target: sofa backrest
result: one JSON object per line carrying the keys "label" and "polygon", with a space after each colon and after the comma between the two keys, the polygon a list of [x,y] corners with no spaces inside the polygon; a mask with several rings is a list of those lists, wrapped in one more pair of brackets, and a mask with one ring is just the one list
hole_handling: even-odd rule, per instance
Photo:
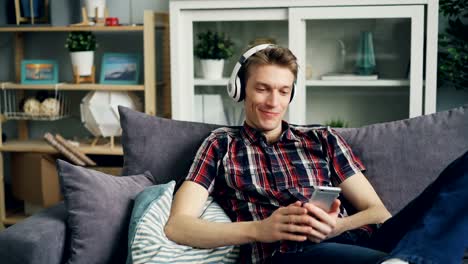
{"label": "sofa backrest", "polygon": [[[404,120],[372,125],[359,128],[337,129],[349,143],[354,151],[362,160],[367,168],[366,175],[375,188],[390,211],[394,213],[400,209],[411,199],[421,192],[449,163],[468,149],[468,105],[451,110]],[[156,184],[166,183],[173,179],[179,184],[183,181],[187,174],[196,152],[203,139],[218,125],[173,120],[150,116],[124,107],[119,107],[121,124],[123,130],[122,139],[124,154],[124,162],[123,175],[132,175],[141,173],[148,170],[154,175]]]}
{"label": "sofa backrest", "polygon": [[359,128],[337,129],[350,145],[355,153],[359,156],[368,170],[364,173],[376,190],[389,210],[394,214],[398,211],[421,192],[426,186],[432,182],[447,165],[468,150],[468,105],[453,109],[433,114],[397,121],[366,126]]}

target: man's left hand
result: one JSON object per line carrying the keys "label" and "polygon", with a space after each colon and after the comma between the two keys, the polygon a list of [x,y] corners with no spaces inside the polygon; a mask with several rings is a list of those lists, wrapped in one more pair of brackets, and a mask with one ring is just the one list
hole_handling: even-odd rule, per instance
{"label": "man's left hand", "polygon": [[309,215],[313,216],[313,221],[311,221],[310,225],[314,230],[313,234],[308,236],[308,239],[313,242],[318,243],[326,239],[338,235],[335,231],[337,225],[338,215],[340,211],[340,205],[341,203],[337,198],[332,205],[330,210],[328,213],[319,207],[311,203],[304,203],[303,207],[307,209]]}

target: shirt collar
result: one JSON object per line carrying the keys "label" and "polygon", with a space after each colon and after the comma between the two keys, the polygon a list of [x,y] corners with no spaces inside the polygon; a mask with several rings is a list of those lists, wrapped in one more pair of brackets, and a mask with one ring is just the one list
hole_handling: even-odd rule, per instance
{"label": "shirt collar", "polygon": [[[262,138],[266,141],[265,137],[261,132],[250,126],[244,121],[244,123],[241,129],[241,134],[245,141],[251,144],[252,144],[256,142]],[[282,134],[281,134],[278,142],[289,141],[298,141],[298,139],[291,129],[290,125],[285,121],[283,119],[282,124]]]}

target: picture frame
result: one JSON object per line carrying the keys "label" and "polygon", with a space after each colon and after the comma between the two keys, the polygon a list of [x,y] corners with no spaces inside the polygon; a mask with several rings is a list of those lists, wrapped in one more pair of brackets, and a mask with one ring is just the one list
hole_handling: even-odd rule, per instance
{"label": "picture frame", "polygon": [[139,83],[141,56],[140,54],[124,53],[104,53],[101,66],[100,83],[103,84],[137,84]]}
{"label": "picture frame", "polygon": [[53,60],[22,60],[21,65],[21,84],[54,84],[58,83],[58,65],[57,61]]}

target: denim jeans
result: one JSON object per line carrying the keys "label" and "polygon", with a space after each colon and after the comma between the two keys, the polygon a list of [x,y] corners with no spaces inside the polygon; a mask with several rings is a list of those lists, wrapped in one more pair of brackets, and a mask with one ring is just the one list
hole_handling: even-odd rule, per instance
{"label": "denim jeans", "polygon": [[460,264],[461,260],[468,245],[468,151],[447,167],[432,184],[427,187],[423,192],[393,217],[388,220],[369,238],[364,241],[344,241],[339,239],[333,239],[317,244],[309,242],[304,243],[302,252],[290,253],[277,253],[273,258],[273,263],[363,263],[379,263],[388,258],[399,258],[417,264]]}

